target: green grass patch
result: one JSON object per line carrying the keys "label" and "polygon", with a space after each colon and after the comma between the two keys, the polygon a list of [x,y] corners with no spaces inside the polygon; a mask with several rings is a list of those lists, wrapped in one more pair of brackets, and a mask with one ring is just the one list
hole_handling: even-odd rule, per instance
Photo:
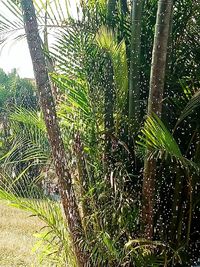
{"label": "green grass patch", "polygon": [[37,260],[37,255],[32,252],[32,248],[37,239],[32,235],[39,231],[44,225],[39,219],[35,217],[31,217],[28,213],[12,207],[8,206],[3,202],[1,200],[0,205],[0,266],[5,267],[15,267],[22,266],[31,267],[40,266]]}

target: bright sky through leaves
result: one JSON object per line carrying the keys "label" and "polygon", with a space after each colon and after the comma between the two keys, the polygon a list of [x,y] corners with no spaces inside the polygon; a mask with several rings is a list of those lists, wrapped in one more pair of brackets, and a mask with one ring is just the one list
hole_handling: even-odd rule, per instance
{"label": "bright sky through leaves", "polygon": [[[6,72],[10,72],[11,70],[15,68],[21,77],[32,78],[34,77],[32,65],[30,56],[27,43],[26,42],[25,38],[19,41],[12,41],[3,48],[0,52],[0,68],[1,68]],[[71,9],[74,14],[76,9],[75,6],[75,0],[70,0],[71,4]],[[2,13],[2,10],[5,15],[6,13],[5,7],[3,7],[0,0],[0,8]]]}

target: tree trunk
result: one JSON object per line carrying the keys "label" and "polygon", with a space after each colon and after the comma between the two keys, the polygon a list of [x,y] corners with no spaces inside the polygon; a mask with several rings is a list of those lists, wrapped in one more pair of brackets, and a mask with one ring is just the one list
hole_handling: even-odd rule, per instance
{"label": "tree trunk", "polygon": [[106,64],[107,68],[104,71],[104,82],[103,80],[104,88],[104,118],[105,138],[105,146],[104,161],[105,173],[109,173],[110,168],[112,168],[112,139],[111,137],[114,130],[114,119],[113,115],[114,111],[114,85],[113,74],[114,76],[112,62],[109,55],[108,54],[106,60]]}
{"label": "tree trunk", "polygon": [[130,129],[133,130],[137,131],[138,129],[139,122],[140,108],[140,101],[139,103],[140,95],[140,64],[141,42],[141,22],[142,14],[143,0],[133,0],[132,6],[131,25],[131,37],[130,58],[130,69],[129,90],[129,113]]}
{"label": "tree trunk", "polygon": [[[115,92],[114,84],[114,80],[113,75],[114,77],[112,61],[109,54],[107,53],[106,52],[105,59],[105,64],[106,68],[104,68],[104,76],[103,74],[104,79],[103,83],[104,87],[104,112],[105,116],[104,118],[105,138],[105,147],[104,160],[104,164],[105,172],[108,173],[110,168],[111,168],[112,162],[112,141],[111,136],[114,129],[114,115],[113,117],[114,109],[114,90]],[[113,30],[114,28],[114,14],[116,9],[117,1],[118,0],[108,0],[107,9],[107,24],[109,28]]]}
{"label": "tree trunk", "polygon": [[120,0],[121,10],[123,14],[127,14],[129,10],[128,9],[127,0]]}
{"label": "tree trunk", "polygon": [[84,266],[86,258],[87,258],[80,247],[78,242],[82,237],[81,231],[82,227],[74,190],[73,191],[72,179],[67,164],[67,160],[59,126],[56,114],[55,106],[53,98],[44,55],[42,48],[42,43],[39,34],[37,21],[34,6],[32,0],[21,0],[24,23],[27,40],[33,65],[37,88],[38,89],[40,102],[44,117],[48,134],[49,141],[51,146],[54,162],[56,171],[59,181],[62,203],[65,215],[67,219],[69,232],[70,232],[77,260],[78,266]]}
{"label": "tree trunk", "polygon": [[[154,113],[161,117],[163,95],[165,75],[168,43],[170,28],[170,20],[172,11],[173,1],[169,0],[163,1],[164,0],[159,0],[158,5],[154,42],[152,58],[152,63],[150,79],[150,88],[148,104],[148,116],[150,116]],[[154,202],[155,185],[156,167],[156,160],[150,157],[151,153],[150,149],[148,149],[144,165],[143,181],[142,200],[142,217],[143,233],[145,238],[151,239],[153,236]]]}
{"label": "tree trunk", "polygon": [[113,21],[115,10],[116,10],[117,0],[108,0],[107,9],[107,22],[109,27],[113,28],[114,26],[114,21]]}

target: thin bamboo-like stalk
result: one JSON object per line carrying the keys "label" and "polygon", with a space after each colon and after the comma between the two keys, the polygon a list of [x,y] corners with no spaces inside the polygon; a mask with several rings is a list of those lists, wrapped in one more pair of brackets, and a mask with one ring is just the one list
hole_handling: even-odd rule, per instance
{"label": "thin bamboo-like stalk", "polygon": [[[150,79],[150,87],[148,103],[148,115],[156,114],[160,117],[161,115],[164,86],[166,66],[167,56],[168,43],[170,31],[170,26],[173,3],[172,0],[163,1],[165,0],[158,0],[158,6],[155,31],[152,57],[152,61]],[[151,150],[147,149],[146,156],[144,166],[143,178],[142,199],[142,214],[141,218],[143,227],[143,233],[144,237],[148,239],[153,239],[154,209],[154,199],[155,189],[156,167],[156,160],[151,157]]]}
{"label": "thin bamboo-like stalk", "polygon": [[140,97],[140,67],[141,55],[140,57],[141,51],[141,32],[142,16],[143,0],[133,0],[132,4],[131,27],[131,36],[130,59],[130,67],[129,90],[129,118],[131,131],[133,128],[136,132],[137,131],[139,123],[140,113],[140,101],[139,103]]}
{"label": "thin bamboo-like stalk", "polygon": [[189,246],[190,238],[191,228],[192,218],[193,204],[192,206],[193,202],[193,196],[192,179],[192,175],[188,173],[188,217],[187,232],[186,241],[186,245]]}

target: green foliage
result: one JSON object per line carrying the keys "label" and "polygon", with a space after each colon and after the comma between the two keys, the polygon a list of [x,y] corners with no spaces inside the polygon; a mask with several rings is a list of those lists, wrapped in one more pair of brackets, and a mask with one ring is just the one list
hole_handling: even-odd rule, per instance
{"label": "green foliage", "polygon": [[137,141],[138,144],[144,148],[148,149],[151,153],[150,157],[155,157],[158,159],[166,159],[170,157],[172,161],[175,160],[180,163],[182,167],[187,169],[192,167],[192,171],[196,171],[198,174],[200,170],[198,165],[184,157],[183,156],[177,143],[172,135],[168,130],[160,119],[155,114],[151,117],[148,117],[146,121],[142,130],[141,131],[142,135],[139,135],[140,141]]}
{"label": "green foliage", "polygon": [[16,107],[10,115],[10,120],[18,123],[22,123],[25,127],[26,124],[29,128],[34,127],[40,130],[41,132],[46,133],[46,127],[40,111],[37,112],[36,110],[28,110],[22,107]]}
{"label": "green foliage", "polygon": [[[33,249],[33,251],[39,251],[39,259],[41,264],[47,263],[52,264],[56,264],[56,266],[63,266],[67,262],[71,267],[76,266],[76,259],[71,248],[71,244],[69,235],[67,231],[66,223],[63,217],[62,210],[59,203],[51,201],[45,197],[41,191],[36,185],[32,186],[28,185],[23,188],[27,191],[23,193],[29,198],[22,198],[15,189],[14,184],[10,185],[9,181],[4,180],[4,184],[1,184],[0,189],[0,200],[6,200],[8,204],[12,206],[28,212],[32,214],[32,216],[36,216],[44,222],[45,226],[36,236],[38,240]],[[15,180],[23,178],[19,177]],[[22,176],[25,174],[23,172]]]}
{"label": "green foliage", "polygon": [[[90,0],[82,1],[75,16],[71,16],[71,10],[66,0],[63,9],[61,1],[40,1],[35,2],[40,29],[55,33],[55,42],[45,50],[46,58],[52,62],[50,76],[57,93],[56,106],[58,118],[65,146],[81,216],[84,234],[80,242],[89,255],[93,266],[162,266],[183,264],[184,260],[183,253],[190,255],[193,260],[196,256],[195,252],[184,244],[185,229],[189,233],[191,249],[197,243],[194,237],[199,224],[194,219],[198,214],[199,193],[199,124],[198,120],[199,106],[198,46],[199,18],[199,4],[195,1],[175,1],[171,44],[166,82],[166,93],[162,121],[155,115],[146,119],[137,140],[133,140],[134,133],[128,133],[127,110],[128,85],[130,53],[130,34],[131,36],[129,1],[115,1],[113,12],[108,12],[108,1],[96,1]],[[5,137],[1,129],[1,183],[0,198],[9,200],[12,205],[30,212],[44,221],[47,226],[39,235],[40,240],[35,249],[40,249],[42,260],[48,259],[57,266],[66,264],[76,267],[76,262],[64,219],[59,204],[44,197],[40,183],[52,170],[54,180],[56,175],[52,162],[51,150],[46,133],[45,123],[39,109],[34,89],[27,81],[19,79],[16,73],[8,75],[0,71],[0,109],[7,118],[9,134]],[[148,149],[151,157],[156,158],[158,167],[155,203],[155,228],[162,229],[158,234],[155,230],[155,241],[143,240],[140,234],[141,189],[143,160]],[[156,7],[157,1],[145,1],[142,20],[142,39],[140,72],[141,108],[141,117],[145,114],[149,80],[152,45],[154,34]],[[8,29],[15,33],[22,26],[20,8],[15,1],[1,1],[16,18],[13,22],[0,14],[0,34],[3,42],[7,40]],[[105,86],[111,83],[114,126],[108,133],[105,124]],[[109,137],[110,145],[109,158],[105,154],[105,144]],[[122,9],[122,2],[127,4],[128,10]],[[186,118],[190,128],[186,129],[184,122]],[[194,110],[198,116],[190,120]],[[194,215],[191,224],[190,220],[191,210]],[[174,129],[174,125],[178,126],[172,134],[170,129]],[[11,102],[12,108],[6,109]],[[7,141],[7,147],[2,148]],[[192,97],[194,90],[196,94]]]}
{"label": "green foliage", "polygon": [[200,105],[200,91],[197,91],[194,95],[188,102],[186,106],[182,112],[182,113],[178,121],[179,124],[182,121],[187,117],[193,113]]}
{"label": "green foliage", "polygon": [[137,143],[143,146],[147,147],[151,150],[153,150],[157,152],[161,152],[160,158],[161,156],[162,158],[162,152],[167,154],[165,156],[172,155],[172,157],[176,157],[177,159],[182,157],[182,155],[177,143],[171,134],[166,128],[160,119],[154,114],[153,117],[148,117],[144,125],[144,127],[141,131],[143,135],[138,136],[142,142],[137,141],[139,142]]}
{"label": "green foliage", "polygon": [[116,87],[116,110],[117,116],[116,120],[117,120],[116,124],[119,125],[119,118],[122,114],[121,115],[121,111],[125,105],[127,100],[128,90],[128,68],[127,64],[126,47],[125,41],[123,40],[119,43],[117,42],[117,38],[114,33],[110,30],[104,27],[100,28],[96,36],[96,40],[101,49],[103,49],[108,52],[111,58],[113,66],[114,74],[114,79]]}

